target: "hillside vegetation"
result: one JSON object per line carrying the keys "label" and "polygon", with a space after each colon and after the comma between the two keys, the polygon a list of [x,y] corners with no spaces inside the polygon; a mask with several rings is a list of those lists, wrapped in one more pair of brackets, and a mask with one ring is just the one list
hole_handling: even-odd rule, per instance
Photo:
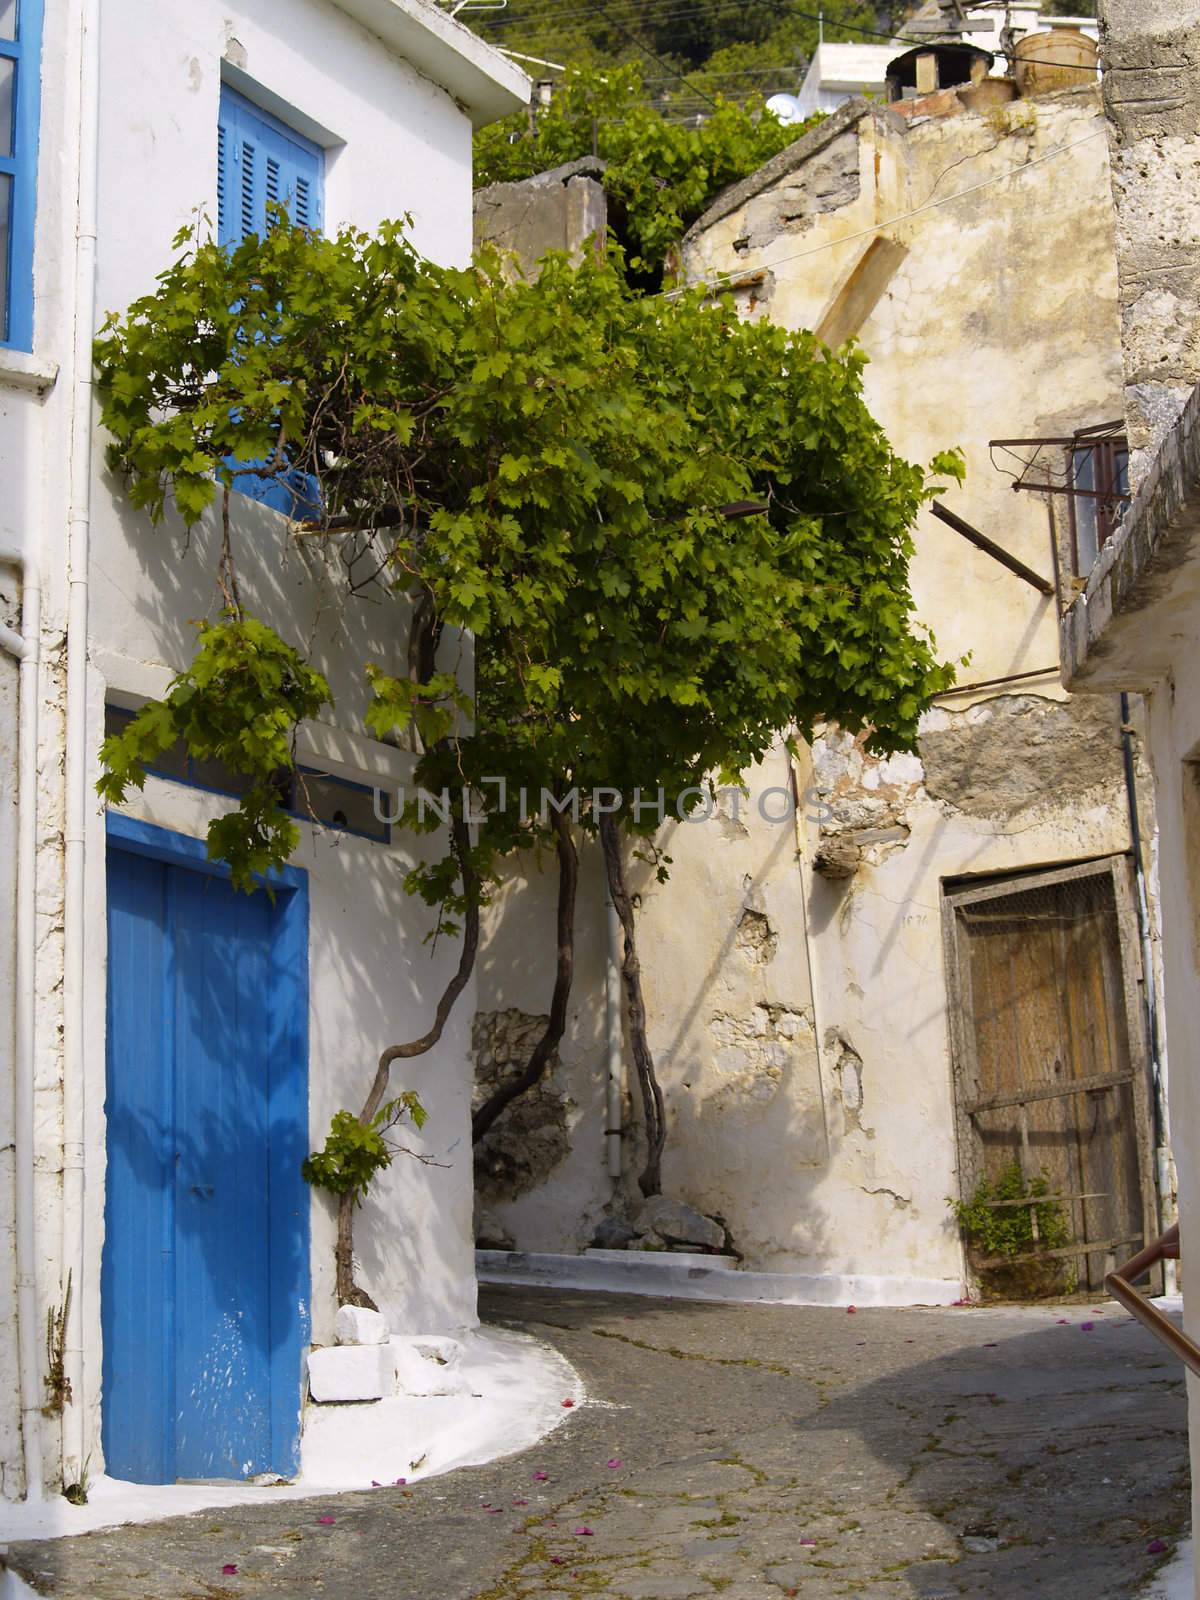
{"label": "hillside vegetation", "polygon": [[467,9],[460,18],[493,43],[565,66],[609,69],[620,64],[639,63],[649,99],[673,116],[703,113],[718,95],[738,100],[797,88],[819,37],[818,11],[823,9],[826,40],[870,40],[875,29],[886,38],[911,8],[903,4],[878,6],[857,0],[813,0],[801,7],[784,0],[569,0],[510,0],[504,10]]}

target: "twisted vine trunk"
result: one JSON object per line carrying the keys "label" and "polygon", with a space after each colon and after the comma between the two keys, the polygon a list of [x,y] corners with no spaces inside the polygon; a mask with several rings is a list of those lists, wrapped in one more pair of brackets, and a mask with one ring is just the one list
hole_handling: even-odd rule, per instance
{"label": "twisted vine trunk", "polygon": [[542,1076],[561,1040],[565,1029],[574,968],[574,929],[578,874],[578,855],[567,817],[555,810],[553,817],[559,873],[557,912],[557,951],[556,976],[548,1022],[521,1074],[502,1083],[474,1114],[472,1126],[473,1143],[479,1143],[509,1104],[535,1086]]}
{"label": "twisted vine trunk", "polygon": [[[372,1086],[358,1118],[369,1125],[385,1099],[392,1062],[415,1058],[428,1052],[440,1040],[451,1011],[470,978],[478,952],[480,915],[478,878],[471,865],[469,828],[460,816],[451,822],[451,847],[459,863],[465,903],[463,938],[458,967],[438,1002],[433,1023],[427,1032],[413,1041],[388,1047],[380,1056]],[[339,1196],[337,1235],[335,1252],[337,1304],[350,1304],[377,1310],[372,1298],[355,1282],[353,1267],[353,1226],[356,1198],[353,1192]]]}
{"label": "twisted vine trunk", "polygon": [[647,1159],[639,1180],[639,1187],[646,1198],[661,1193],[661,1162],[666,1140],[664,1101],[648,1039],[632,903],[626,886],[619,828],[612,813],[599,817],[599,830],[610,895],[623,931],[624,947],[621,972],[632,1050],[642,1103],[647,1146]]}

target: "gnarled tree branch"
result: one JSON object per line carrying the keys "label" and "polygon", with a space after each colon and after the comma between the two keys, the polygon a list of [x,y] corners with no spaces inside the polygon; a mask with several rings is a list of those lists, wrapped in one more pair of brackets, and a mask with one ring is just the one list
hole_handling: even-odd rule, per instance
{"label": "gnarled tree branch", "polygon": [[561,1040],[565,1029],[574,968],[574,927],[578,872],[578,856],[568,818],[552,806],[551,812],[556,839],[559,873],[557,912],[557,958],[555,982],[548,1022],[521,1074],[502,1082],[490,1097],[474,1114],[472,1126],[473,1143],[478,1143],[487,1133],[507,1106],[538,1083]]}
{"label": "gnarled tree branch", "polygon": [[648,1039],[632,903],[626,886],[618,825],[611,813],[599,817],[599,829],[610,895],[624,933],[624,951],[621,971],[632,1050],[640,1089],[647,1142],[647,1160],[638,1181],[642,1192],[647,1197],[661,1193],[661,1163],[666,1137],[664,1101]]}
{"label": "gnarled tree branch", "polygon": [[[372,1086],[358,1118],[365,1125],[371,1122],[385,1099],[392,1062],[421,1056],[438,1044],[455,1003],[471,977],[478,951],[480,914],[478,878],[471,863],[469,829],[462,817],[455,817],[451,825],[451,847],[459,863],[465,904],[462,944],[458,967],[439,1000],[431,1027],[417,1039],[388,1047],[380,1056]],[[335,1250],[337,1302],[378,1309],[369,1295],[355,1282],[353,1268],[353,1227],[355,1196],[350,1192],[339,1197],[337,1240]]]}

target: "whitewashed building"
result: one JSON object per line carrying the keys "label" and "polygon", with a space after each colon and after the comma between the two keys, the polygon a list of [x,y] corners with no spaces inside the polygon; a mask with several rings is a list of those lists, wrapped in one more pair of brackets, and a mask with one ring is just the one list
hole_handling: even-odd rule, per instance
{"label": "whitewashed building", "polygon": [[[202,208],[228,238],[260,228],[272,170],[297,218],[330,230],[411,215],[414,244],[431,259],[457,265],[471,255],[471,129],[526,102],[525,75],[427,0],[104,0],[0,0],[0,758],[5,776],[0,846],[0,1494],[49,1494],[100,1471],[148,1482],[290,1471],[298,1457],[304,1348],[333,1334],[333,1214],[299,1179],[298,1160],[322,1142],[335,1109],[361,1104],[380,1047],[423,1030],[457,952],[422,946],[426,918],[401,891],[408,848],[374,818],[369,786],[402,782],[408,757],[363,735],[355,662],[393,657],[404,632],[381,606],[344,614],[329,574],[290,545],[282,516],[239,495],[237,511],[249,605],[297,644],[309,640],[337,695],[337,712],[301,734],[321,823],[309,822],[280,894],[238,898],[203,859],[206,822],[229,806],[221,775],[183,764],[152,778],[123,812],[106,815],[94,792],[104,727],[163,689],[192,654],[192,619],[214,613],[211,529],[150,528],[106,472],[93,414],[91,339],[100,319],[149,291],[172,254],[171,237]],[[429,1107],[426,1148],[440,1165],[399,1162],[384,1176],[357,1229],[363,1273],[395,1331],[443,1333],[474,1324],[466,1003],[439,1047],[404,1075]],[[227,193],[218,201],[218,142],[225,141]]]}

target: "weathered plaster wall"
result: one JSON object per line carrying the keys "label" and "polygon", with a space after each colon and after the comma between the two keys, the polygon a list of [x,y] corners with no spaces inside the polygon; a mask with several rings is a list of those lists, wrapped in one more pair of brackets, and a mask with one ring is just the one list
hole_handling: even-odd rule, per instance
{"label": "weathered plaster wall", "polygon": [[[823,730],[794,779],[804,800],[799,829],[723,818],[667,829],[662,842],[675,863],[664,887],[643,872],[639,924],[652,1036],[669,1105],[664,1189],[723,1219],[749,1266],[798,1273],[882,1275],[897,1299],[957,1293],[964,1264],[945,1201],[958,1187],[940,909],[944,878],[1013,871],[1123,851],[1129,840],[1115,702],[1068,701],[1058,683],[1056,605],[924,513],[911,575],[918,613],[946,658],[971,654],[962,682],[1032,675],[946,696],[924,719],[920,755],[877,760],[839,729]],[[1051,574],[1048,509],[992,467],[988,438],[1064,432],[1118,415],[1122,378],[1107,160],[1097,90],[1084,88],[984,114],[910,120],[852,105],[720,199],[684,243],[688,275],[730,284],[745,313],[796,328],[854,324],[868,355],[866,399],[900,454],[921,462],[951,444],[967,454],[966,486],[946,491],[946,503],[1037,571]],[[577,1112],[571,1161],[501,1212],[519,1247],[578,1249],[613,1188],[603,1174],[601,1049],[577,1055],[562,1053]],[[490,944],[549,948],[550,894],[512,888],[491,922]],[[580,896],[579,927],[594,972],[604,950],[601,895]],[[527,1004],[525,987],[483,968],[480,1005]],[[794,781],[782,751],[749,780],[752,792]],[[602,1020],[601,992],[580,975],[575,1014]]]}
{"label": "weathered plaster wall", "polygon": [[[943,496],[946,504],[1037,571],[1052,575],[1046,506],[1035,496],[1011,491],[1011,476],[992,465],[989,438],[1058,434],[1119,414],[1122,384],[1112,215],[1098,90],[1088,88],[1015,104],[989,114],[962,114],[904,124],[888,112],[860,114],[857,121],[859,179],[856,196],[834,211],[821,201],[798,215],[774,198],[793,177],[699,224],[685,243],[685,265],[691,278],[766,271],[770,297],[756,314],[793,328],[819,328],[876,239],[902,245],[889,283],[856,333],[869,356],[864,396],[900,454],[924,461],[939,447],[963,446],[968,480]],[[919,615],[934,627],[939,647],[950,658],[972,653],[959,678],[976,681],[1033,669],[1057,672],[1055,607],[927,513],[921,513],[912,579]],[[825,174],[820,194],[845,192],[837,154],[849,129],[812,157]],[[758,244],[752,217],[769,211],[792,220]],[[1001,468],[1020,469],[1009,457],[996,455]]]}

